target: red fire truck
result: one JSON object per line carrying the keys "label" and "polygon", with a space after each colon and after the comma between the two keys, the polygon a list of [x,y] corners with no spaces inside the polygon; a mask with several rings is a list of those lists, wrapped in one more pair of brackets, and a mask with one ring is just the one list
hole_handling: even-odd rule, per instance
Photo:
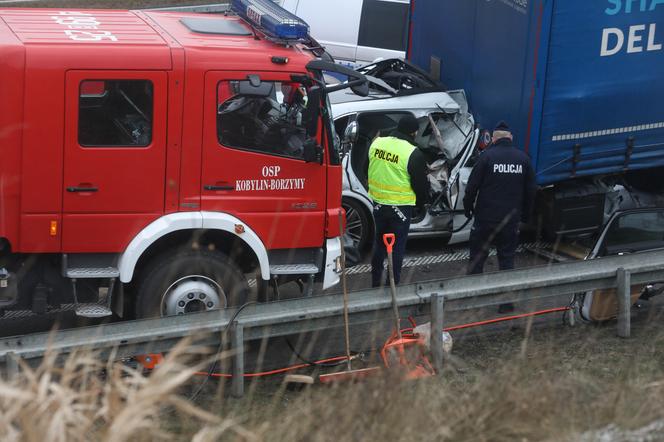
{"label": "red fire truck", "polygon": [[[93,317],[134,309],[137,317],[172,315],[242,304],[250,293],[246,275],[256,275],[261,288],[277,278],[300,278],[329,287],[338,282],[340,248],[341,172],[338,145],[334,136],[322,71],[353,72],[316,58],[316,48],[305,45],[307,26],[266,0],[232,0],[237,14],[215,15],[175,12],[98,10],[0,9],[0,309],[30,308],[37,313],[73,300],[79,315]],[[364,79],[356,74],[346,85],[361,91]]]}

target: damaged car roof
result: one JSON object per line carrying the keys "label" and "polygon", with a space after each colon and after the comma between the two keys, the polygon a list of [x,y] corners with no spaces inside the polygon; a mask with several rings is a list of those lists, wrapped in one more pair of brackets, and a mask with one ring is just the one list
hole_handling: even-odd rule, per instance
{"label": "damaged car roof", "polygon": [[336,116],[354,112],[363,112],[375,110],[409,110],[428,109],[439,107],[444,113],[456,113],[460,111],[460,105],[446,92],[441,84],[433,79],[428,73],[402,59],[386,59],[358,68],[357,71],[365,75],[369,83],[369,95],[365,97],[359,96],[347,88],[330,94],[330,100],[334,107]]}
{"label": "damaged car roof", "polygon": [[333,93],[330,98],[334,108],[334,113],[335,117],[341,116],[349,113],[386,110],[428,110],[437,105],[446,113],[455,113],[459,112],[460,108],[459,104],[448,94],[444,92],[430,92],[404,96],[400,96],[364,97],[359,97],[354,94],[347,94]]}

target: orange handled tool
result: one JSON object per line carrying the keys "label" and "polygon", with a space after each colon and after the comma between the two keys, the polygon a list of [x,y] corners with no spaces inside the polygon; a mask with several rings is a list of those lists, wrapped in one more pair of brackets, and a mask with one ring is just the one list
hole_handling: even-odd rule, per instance
{"label": "orange handled tool", "polygon": [[386,247],[388,254],[391,254],[393,251],[393,247],[395,243],[395,234],[391,233],[388,233],[383,235],[383,240],[384,244]]}
{"label": "orange handled tool", "polygon": [[402,338],[400,326],[400,321],[396,296],[396,289],[393,264],[393,247],[395,243],[395,234],[391,233],[387,233],[383,235],[383,242],[387,250],[388,264],[388,272],[389,276],[393,311],[395,321],[396,333],[399,340],[403,339]]}

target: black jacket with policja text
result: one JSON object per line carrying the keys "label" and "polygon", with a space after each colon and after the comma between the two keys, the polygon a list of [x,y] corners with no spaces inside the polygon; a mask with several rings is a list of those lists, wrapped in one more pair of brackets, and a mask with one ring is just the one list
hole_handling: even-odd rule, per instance
{"label": "black jacket with policja text", "polygon": [[514,221],[526,221],[531,211],[536,189],[535,174],[528,155],[515,147],[508,138],[499,140],[481,154],[470,175],[463,202],[465,208],[471,208],[477,221],[492,224]]}

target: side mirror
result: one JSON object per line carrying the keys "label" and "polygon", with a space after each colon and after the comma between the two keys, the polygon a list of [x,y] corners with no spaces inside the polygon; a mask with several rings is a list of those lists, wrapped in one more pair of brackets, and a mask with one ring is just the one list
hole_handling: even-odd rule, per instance
{"label": "side mirror", "polygon": [[368,96],[370,91],[369,86],[369,82],[367,81],[363,81],[363,82],[352,84],[354,82],[352,82],[350,88],[352,92],[361,97],[366,97]]}
{"label": "side mirror", "polygon": [[318,86],[313,86],[307,93],[307,104],[302,115],[302,122],[307,134],[310,139],[315,139],[318,133],[318,126],[321,108],[322,98],[322,89]]}
{"label": "side mirror", "polygon": [[359,126],[357,121],[352,121],[347,126],[344,133],[343,142],[347,144],[353,144],[357,141],[359,133]]}
{"label": "side mirror", "polygon": [[344,132],[343,138],[341,144],[342,155],[345,155],[349,152],[351,148],[356,142],[358,138],[359,132],[359,126],[357,121],[351,121],[347,126]]}

